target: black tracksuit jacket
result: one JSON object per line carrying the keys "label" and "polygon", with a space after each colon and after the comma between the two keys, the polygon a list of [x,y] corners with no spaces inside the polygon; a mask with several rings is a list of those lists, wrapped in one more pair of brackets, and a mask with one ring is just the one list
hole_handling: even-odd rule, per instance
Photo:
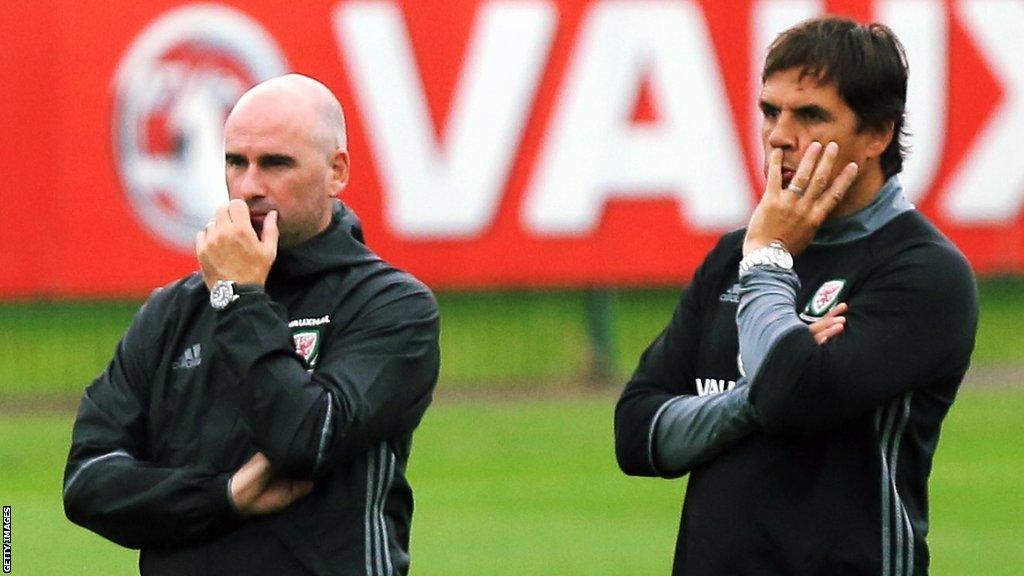
{"label": "black tracksuit jacket", "polygon": [[[849,303],[845,332],[820,347],[807,330],[791,330],[769,350],[748,394],[758,428],[690,470],[672,573],[685,576],[728,575],[926,575],[930,558],[925,540],[928,530],[927,482],[943,419],[952,403],[970,360],[977,320],[977,297],[973,274],[959,251],[915,210],[909,210],[866,237],[843,244],[809,247],[794,263],[802,285],[797,294],[797,312],[808,312],[818,288],[832,280],[844,281],[837,300]],[[648,347],[617,405],[615,419],[617,460],[624,471],[637,476],[680,475],[658,471],[652,443],[656,413],[674,396],[722,393],[742,379],[737,363],[737,269],[745,230],[726,234],[697,271],[666,330]]]}
{"label": "black tracksuit jacket", "polygon": [[[405,473],[413,433],[430,401],[439,370],[439,315],[432,293],[410,275],[390,267],[364,245],[357,218],[338,202],[329,229],[298,247],[280,250],[266,283],[266,294],[245,294],[220,313],[213,310],[199,272],[156,291],[138,312],[106,370],[86,389],[78,413],[64,479],[64,508],[69,519],[123,546],[141,549],[140,568],[143,575],[296,574],[335,575],[407,574],[412,495]],[[313,492],[277,514],[243,519],[234,512],[227,495],[227,479],[257,451],[264,453],[281,476],[316,480]]]}

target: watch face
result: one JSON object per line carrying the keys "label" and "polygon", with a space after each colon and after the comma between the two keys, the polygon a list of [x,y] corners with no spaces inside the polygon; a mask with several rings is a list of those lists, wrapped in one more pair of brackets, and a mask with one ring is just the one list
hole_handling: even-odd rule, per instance
{"label": "watch face", "polygon": [[787,251],[781,249],[777,251],[778,261],[778,265],[782,267],[787,269],[791,269],[793,265],[793,259],[791,254]]}
{"label": "watch face", "polygon": [[218,281],[214,286],[210,294],[210,302],[212,307],[219,310],[223,309],[232,301],[233,293],[231,283],[223,281]]}

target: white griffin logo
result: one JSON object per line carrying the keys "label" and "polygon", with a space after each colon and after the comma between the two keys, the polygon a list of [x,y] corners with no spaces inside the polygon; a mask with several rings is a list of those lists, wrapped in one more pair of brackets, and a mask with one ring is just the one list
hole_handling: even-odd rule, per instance
{"label": "white griffin logo", "polygon": [[223,122],[231,106],[246,89],[258,82],[288,72],[288,67],[278,46],[259,24],[238,10],[201,4],[171,11],[146,28],[132,44],[120,64],[116,75],[113,123],[114,148],[123,185],[134,213],[151,234],[183,252],[191,252],[195,231],[200,230],[227,196],[223,168]]}

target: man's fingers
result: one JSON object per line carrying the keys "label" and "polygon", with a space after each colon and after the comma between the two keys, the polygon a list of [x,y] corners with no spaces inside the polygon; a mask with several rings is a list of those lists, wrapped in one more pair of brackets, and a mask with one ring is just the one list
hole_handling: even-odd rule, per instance
{"label": "man's fingers", "polygon": [[257,452],[240,468],[239,472],[244,471],[254,477],[259,476],[270,476],[270,463],[266,456],[259,452]]}
{"label": "man's fingers", "polygon": [[781,191],[782,181],[781,173],[783,156],[783,151],[778,148],[772,148],[769,155],[766,193],[776,193]]}
{"label": "man's fingers", "polygon": [[228,216],[233,223],[237,225],[243,225],[247,223],[251,224],[248,207],[244,201],[240,199],[232,199],[227,206],[227,210]]}
{"label": "man's fingers", "polygon": [[823,317],[813,323],[807,328],[815,335],[831,327],[836,324],[844,324],[846,321],[845,317],[840,316],[838,317]]}
{"label": "man's fingers", "polygon": [[228,209],[228,205],[219,205],[216,209],[214,218],[216,225],[225,225],[230,223],[230,218]]}
{"label": "man's fingers", "polygon": [[826,315],[826,317],[833,317],[838,316],[844,314],[848,310],[848,306],[845,302],[841,302],[831,309]]}
{"label": "man's fingers", "polygon": [[858,167],[856,163],[852,162],[845,166],[841,172],[833,181],[831,185],[816,201],[813,209],[815,221],[819,222],[823,222],[836,206],[841,202],[850,186],[856,177],[858,171]]}
{"label": "man's fingers", "polygon": [[233,505],[244,515],[260,515],[275,512],[285,508],[295,501],[309,494],[313,489],[314,485],[313,481],[275,477],[270,461],[264,454],[257,452],[233,475],[229,484]]}
{"label": "man's fingers", "polygon": [[847,303],[839,303],[829,311],[820,319],[811,324],[809,328],[817,344],[823,344],[832,338],[842,333],[845,329],[846,317],[842,315],[849,309]]}
{"label": "man's fingers", "polygon": [[205,230],[201,230],[196,233],[194,247],[196,257],[202,267],[203,262],[203,257],[206,250],[207,239]]}
{"label": "man's fingers", "polygon": [[276,250],[279,238],[278,217],[278,212],[272,209],[266,216],[263,221],[261,244],[272,247]]}
{"label": "man's fingers", "polygon": [[315,482],[306,480],[302,481],[298,480],[288,480],[286,500],[283,504],[282,508],[289,506],[296,501],[306,496],[312,492]]}
{"label": "man's fingers", "polygon": [[295,500],[309,494],[312,490],[314,486],[314,481],[292,481],[292,493]]}
{"label": "man's fingers", "polygon": [[834,163],[838,154],[838,145],[834,142],[830,142],[824,148],[819,160],[807,187],[804,197],[806,202],[812,202],[818,198],[824,191],[828,189],[831,178]]}
{"label": "man's fingers", "polygon": [[269,473],[271,466],[269,459],[261,452],[256,452],[250,460],[249,462],[258,470],[262,473]]}
{"label": "man's fingers", "polygon": [[802,195],[810,185],[811,178],[815,167],[821,154],[822,146],[819,142],[815,141],[809,145],[788,187],[789,191]]}
{"label": "man's fingers", "polygon": [[848,306],[844,303],[840,303],[831,309],[823,316],[808,326],[814,334],[836,323],[846,323],[846,318],[841,315],[848,310]]}
{"label": "man's fingers", "polygon": [[836,323],[829,326],[820,332],[814,335],[816,343],[820,345],[825,343],[830,339],[842,333],[844,329],[844,323]]}
{"label": "man's fingers", "polygon": [[314,485],[313,481],[305,480],[297,480],[285,478],[279,478],[272,481],[264,490],[263,498],[262,513],[278,511],[287,507],[310,493],[313,489]]}

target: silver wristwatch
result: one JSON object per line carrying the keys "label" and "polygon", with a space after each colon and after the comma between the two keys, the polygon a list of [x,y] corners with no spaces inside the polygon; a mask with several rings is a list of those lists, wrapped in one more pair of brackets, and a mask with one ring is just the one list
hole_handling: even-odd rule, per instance
{"label": "silver wristwatch", "polygon": [[213,309],[220,311],[225,309],[233,302],[239,299],[240,295],[248,293],[255,293],[261,291],[260,287],[256,285],[241,285],[233,281],[225,280],[219,280],[214,285],[210,291],[210,304]]}
{"label": "silver wristwatch", "polygon": [[746,274],[751,268],[761,266],[771,266],[788,271],[792,270],[793,264],[793,260],[792,256],[780,242],[771,242],[770,244],[754,250],[741,260],[739,267],[739,273],[741,276]]}

